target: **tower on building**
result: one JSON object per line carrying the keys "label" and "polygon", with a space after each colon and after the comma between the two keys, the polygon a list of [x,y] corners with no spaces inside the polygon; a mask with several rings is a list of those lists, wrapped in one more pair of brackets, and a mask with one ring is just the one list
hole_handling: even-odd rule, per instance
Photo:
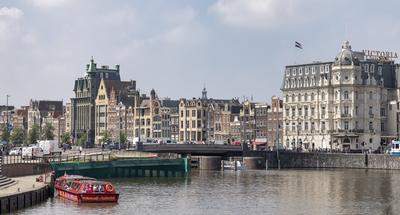
{"label": "tower on building", "polygon": [[207,91],[205,85],[202,92],[202,98],[203,100],[207,100]]}

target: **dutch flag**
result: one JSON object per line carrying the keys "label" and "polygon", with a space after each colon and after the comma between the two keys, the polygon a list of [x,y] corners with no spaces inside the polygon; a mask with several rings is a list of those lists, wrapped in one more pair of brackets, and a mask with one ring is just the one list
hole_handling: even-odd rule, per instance
{"label": "dutch flag", "polygon": [[295,47],[301,49],[302,49],[302,44],[296,41],[295,42]]}

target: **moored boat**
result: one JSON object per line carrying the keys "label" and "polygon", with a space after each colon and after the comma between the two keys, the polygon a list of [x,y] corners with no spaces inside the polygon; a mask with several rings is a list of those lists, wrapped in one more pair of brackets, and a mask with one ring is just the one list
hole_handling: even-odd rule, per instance
{"label": "moored boat", "polygon": [[55,189],[60,197],[83,203],[93,203],[114,202],[118,202],[119,195],[116,191],[114,186],[111,183],[103,181],[99,181],[93,178],[76,175],[65,175],[56,179],[55,184]]}
{"label": "moored boat", "polygon": [[400,155],[400,141],[397,141],[393,140],[391,144],[391,147],[390,154],[395,155]]}

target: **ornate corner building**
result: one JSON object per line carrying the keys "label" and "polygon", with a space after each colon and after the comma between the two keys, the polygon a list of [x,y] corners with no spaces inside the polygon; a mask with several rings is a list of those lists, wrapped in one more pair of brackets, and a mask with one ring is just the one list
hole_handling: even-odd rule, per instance
{"label": "ornate corner building", "polygon": [[[398,137],[397,116],[390,104],[398,100],[398,81],[399,65],[394,62],[392,53],[371,51],[353,51],[347,40],[333,62],[317,62],[305,64],[286,66],[282,89],[284,98],[284,105],[283,118],[284,122],[283,131],[283,143],[286,148],[294,149],[299,148],[307,150],[325,149],[348,150],[375,150],[386,143]],[[388,113],[394,115],[394,117],[388,117]]]}
{"label": "ornate corner building", "polygon": [[75,140],[83,135],[87,135],[87,142],[89,145],[93,145],[95,141],[95,108],[96,106],[95,101],[97,96],[100,83],[102,79],[107,80],[111,80],[120,81],[120,75],[119,71],[120,69],[119,65],[115,65],[115,69],[111,69],[107,66],[102,66],[99,68],[92,58],[90,63],[86,65],[86,72],[84,77],[78,78],[75,82],[74,89],[75,97],[71,99],[71,131]]}

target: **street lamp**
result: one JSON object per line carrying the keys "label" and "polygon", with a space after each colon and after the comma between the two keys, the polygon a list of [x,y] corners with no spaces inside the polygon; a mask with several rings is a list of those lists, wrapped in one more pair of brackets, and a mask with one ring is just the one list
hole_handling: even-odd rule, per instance
{"label": "street lamp", "polygon": [[301,145],[299,142],[300,129],[301,127],[299,123],[297,125],[297,135],[296,146],[296,150],[300,150],[298,149],[302,146]]}
{"label": "street lamp", "polygon": [[11,96],[7,94],[6,97],[6,115],[7,119],[6,120],[6,125],[8,131],[9,129],[9,113],[8,100],[10,96],[11,98]]}

